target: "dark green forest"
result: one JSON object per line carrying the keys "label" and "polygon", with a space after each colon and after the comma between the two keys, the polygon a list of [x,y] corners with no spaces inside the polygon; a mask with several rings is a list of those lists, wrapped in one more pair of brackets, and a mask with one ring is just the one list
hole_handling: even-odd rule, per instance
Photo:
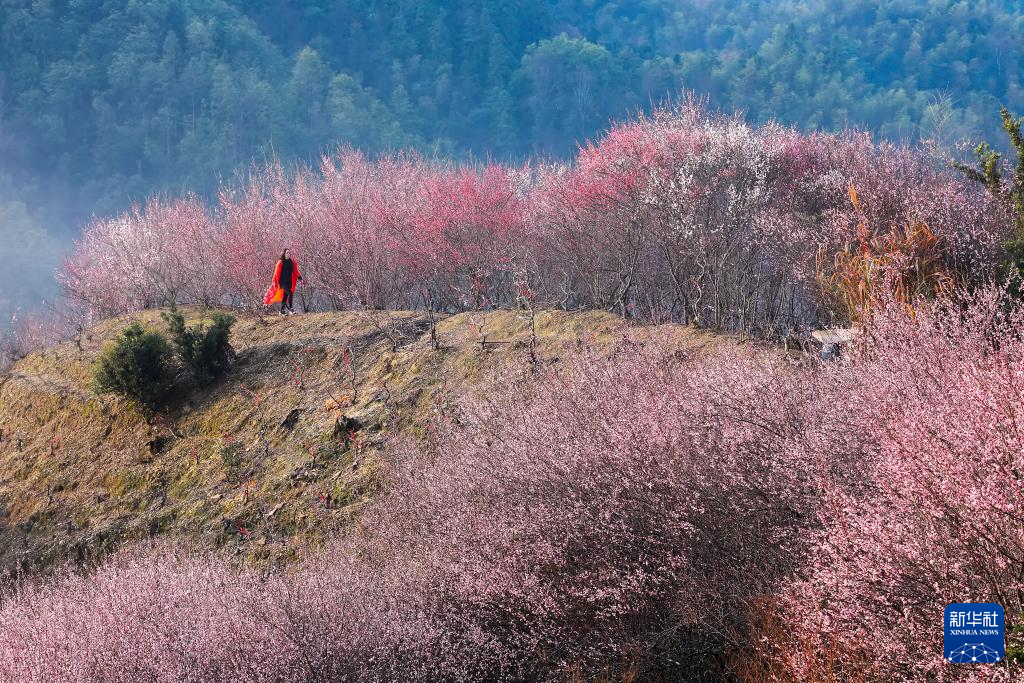
{"label": "dark green forest", "polygon": [[961,139],[998,139],[998,107],[1023,111],[1024,9],[1020,1],[887,0],[870,2],[710,0],[484,0],[472,3],[429,0],[0,0],[0,234],[6,244],[30,244],[33,253],[44,254],[48,238],[39,225],[64,238],[92,213],[112,213],[153,192],[209,191],[239,168],[274,155],[287,160],[307,160],[340,143],[374,152],[405,147],[451,159],[564,157],[615,119],[688,90],[708,97],[713,107],[743,110],[754,122],[772,118],[806,129],[864,128],[881,137],[930,141],[951,153]]}

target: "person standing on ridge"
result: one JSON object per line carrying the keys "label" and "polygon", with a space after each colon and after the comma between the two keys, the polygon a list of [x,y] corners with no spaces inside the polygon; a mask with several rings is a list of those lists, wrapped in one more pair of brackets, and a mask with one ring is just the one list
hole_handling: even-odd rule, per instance
{"label": "person standing on ridge", "polygon": [[294,315],[293,300],[293,294],[298,282],[303,279],[296,261],[290,257],[289,249],[285,248],[276,266],[273,280],[265,296],[264,304],[268,306],[279,301],[281,302],[280,315]]}

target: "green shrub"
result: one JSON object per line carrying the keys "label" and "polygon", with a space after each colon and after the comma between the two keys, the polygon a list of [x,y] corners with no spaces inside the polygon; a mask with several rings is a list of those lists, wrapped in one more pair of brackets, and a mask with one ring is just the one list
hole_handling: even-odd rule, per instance
{"label": "green shrub", "polygon": [[1010,237],[1005,244],[1006,257],[1001,269],[1002,279],[1009,282],[1011,291],[1016,298],[1024,297],[1024,285],[1020,282],[1024,271],[1024,117],[1018,118],[1011,114],[1004,106],[1000,112],[1003,127],[1016,154],[1016,162],[1010,182],[1004,176],[1006,169],[1003,162],[1003,155],[987,143],[981,143],[974,151],[976,167],[955,162],[954,166],[969,178],[985,186],[993,196],[1004,200],[1012,211],[1014,227]]}
{"label": "green shrub", "polygon": [[194,327],[186,327],[184,317],[173,307],[170,312],[162,314],[170,328],[171,338],[176,352],[183,365],[189,370],[197,386],[206,386],[217,380],[226,372],[234,355],[234,351],[230,344],[230,331],[236,320],[233,316],[215,312],[209,329],[201,325]]}
{"label": "green shrub", "polygon": [[173,380],[172,351],[164,337],[157,333],[145,330],[137,321],[128,326],[117,339],[103,350],[94,367],[94,380],[96,391],[100,393],[117,392],[152,411],[165,403]]}

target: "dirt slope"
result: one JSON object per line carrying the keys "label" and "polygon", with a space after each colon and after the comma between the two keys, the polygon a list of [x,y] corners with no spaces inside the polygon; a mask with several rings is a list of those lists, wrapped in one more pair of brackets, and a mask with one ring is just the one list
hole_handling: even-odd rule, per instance
{"label": "dirt slope", "polygon": [[[239,358],[226,379],[207,392],[192,394],[164,416],[149,422],[125,400],[92,393],[90,367],[100,349],[130,321],[129,317],[105,321],[78,340],[29,356],[0,378],[0,569],[45,568],[67,558],[84,559],[127,542],[164,535],[189,537],[259,561],[281,562],[300,555],[335,527],[351,522],[379,487],[379,451],[386,434],[397,429],[420,433],[438,398],[451,387],[471,385],[502,357],[529,362],[530,325],[523,313],[500,311],[440,318],[437,327],[438,350],[433,348],[425,314],[320,313],[284,318],[241,315],[232,337]],[[538,355],[550,363],[582,341],[601,347],[620,336],[647,334],[608,313],[541,312],[537,317]],[[710,338],[674,325],[660,330],[686,344],[707,342]],[[133,316],[153,328],[166,329],[156,310]],[[200,314],[191,309],[185,313],[195,322]]]}

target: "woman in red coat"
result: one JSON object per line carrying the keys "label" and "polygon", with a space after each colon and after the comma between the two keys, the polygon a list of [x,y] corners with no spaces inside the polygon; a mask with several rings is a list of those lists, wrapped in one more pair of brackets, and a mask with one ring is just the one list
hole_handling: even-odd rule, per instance
{"label": "woman in red coat", "polygon": [[302,280],[297,262],[290,257],[288,248],[284,249],[276,266],[273,281],[265,297],[264,304],[269,305],[279,300],[281,304],[280,315],[294,315],[293,300],[293,294],[298,282]]}

